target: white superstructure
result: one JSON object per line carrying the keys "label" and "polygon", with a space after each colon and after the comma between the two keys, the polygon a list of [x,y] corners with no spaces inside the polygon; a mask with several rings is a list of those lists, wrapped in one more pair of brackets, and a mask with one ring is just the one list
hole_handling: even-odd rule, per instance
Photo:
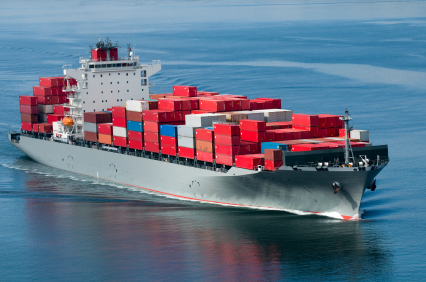
{"label": "white superstructure", "polygon": [[[115,106],[126,106],[126,100],[132,100],[149,99],[150,89],[153,85],[149,85],[149,77],[161,70],[161,61],[155,60],[150,64],[141,64],[139,60],[139,56],[135,56],[128,45],[126,57],[110,56],[110,49],[117,49],[117,44],[113,45],[108,39],[104,42],[98,42],[96,50],[91,48],[91,59],[80,58],[79,63],[82,65],[74,70],[70,65],[63,66],[64,74],[68,77],[74,78],[77,82],[77,86],[67,86],[64,91],[68,92],[70,111],[70,115],[75,123],[75,133],[79,134],[85,131],[83,127],[84,123],[83,117],[85,112],[104,111]],[[98,51],[104,52],[105,57],[98,57]]]}

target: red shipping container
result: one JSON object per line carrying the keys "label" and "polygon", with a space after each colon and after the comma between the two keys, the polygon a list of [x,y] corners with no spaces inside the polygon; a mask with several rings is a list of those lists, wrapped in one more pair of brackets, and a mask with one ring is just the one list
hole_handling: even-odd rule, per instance
{"label": "red shipping container", "polygon": [[265,158],[265,170],[274,171],[278,170],[282,165],[283,167],[283,162],[282,160],[280,161],[266,160]]}
{"label": "red shipping container", "polygon": [[272,105],[273,109],[281,109],[281,99],[269,98],[257,98],[257,100],[261,100],[270,101],[272,102]]}
{"label": "red shipping container", "polygon": [[115,117],[126,118],[126,107],[120,106],[115,106],[113,107],[112,108],[112,116]]}
{"label": "red shipping container", "polygon": [[324,128],[332,128],[337,127],[337,123],[338,117],[334,115],[324,114],[318,114],[319,118],[325,118],[326,120],[326,127]]}
{"label": "red shipping container", "polygon": [[323,116],[319,115],[318,116],[318,120],[319,126],[317,127],[322,128],[326,128],[328,127],[327,122],[327,118]]}
{"label": "red shipping container", "polygon": [[[339,137],[345,137],[345,128],[341,128],[337,130],[339,130]],[[348,131],[348,137],[350,137],[350,131]]]}
{"label": "red shipping container", "polygon": [[250,101],[246,99],[242,99],[241,101],[240,99],[241,105],[241,110],[250,110]]}
{"label": "red shipping container", "polygon": [[187,158],[192,159],[196,158],[195,157],[195,150],[194,148],[178,147],[179,157]]}
{"label": "red shipping container", "polygon": [[66,94],[63,91],[62,87],[52,87],[51,90],[52,96],[62,96]]}
{"label": "red shipping container", "polygon": [[223,99],[225,106],[225,111],[232,111],[234,110],[233,106],[233,102],[232,100],[224,99]]}
{"label": "red shipping container", "polygon": [[165,99],[159,99],[158,102],[158,109],[176,111],[181,111],[183,110],[182,105],[182,101],[173,99],[167,99],[163,98]]}
{"label": "red shipping container", "polygon": [[339,118],[342,118],[345,116],[337,115],[336,115],[336,127],[339,128],[344,128],[344,121]]}
{"label": "red shipping container", "polygon": [[284,160],[283,159],[283,151],[279,149],[266,149],[265,148],[264,153],[265,160],[280,161]]}
{"label": "red shipping container", "polygon": [[38,98],[33,96],[19,96],[19,101],[21,105],[29,105],[31,106],[38,105]]}
{"label": "red shipping container", "polygon": [[272,130],[281,129],[281,126],[279,125],[269,125],[269,123],[267,123],[266,128],[267,132],[268,130]]}
{"label": "red shipping container", "polygon": [[178,148],[177,146],[173,146],[161,144],[161,153],[164,154],[169,155],[176,156],[178,152]]}
{"label": "red shipping container", "polygon": [[157,132],[144,131],[144,140],[147,141],[152,142],[156,142],[156,143],[160,142],[160,134]]}
{"label": "red shipping container", "polygon": [[266,131],[266,137],[265,142],[268,142],[275,141],[275,133],[272,131]]}
{"label": "red shipping container", "polygon": [[278,129],[276,130],[270,130],[273,131],[275,134],[275,141],[281,141],[290,140],[294,140],[293,132],[289,132],[282,129]]}
{"label": "red shipping container", "polygon": [[258,165],[264,166],[264,155],[262,154],[254,154],[252,155],[237,155],[235,158],[235,166],[238,167],[242,168],[251,169],[249,170],[257,169]]}
{"label": "red shipping container", "polygon": [[126,118],[113,116],[112,121],[113,126],[121,127],[126,128],[127,128],[127,123]]}
{"label": "red shipping container", "polygon": [[319,125],[319,119],[318,115],[299,114],[293,114],[292,117],[292,124],[295,125],[301,125],[313,127],[318,127]]}
{"label": "red shipping container", "polygon": [[322,144],[320,145],[326,146],[332,149],[339,148],[345,148],[345,144],[341,144],[336,142],[324,142],[319,144]]}
{"label": "red shipping container", "polygon": [[51,97],[52,96],[34,96],[37,97],[38,104],[51,105],[53,104]]}
{"label": "red shipping container", "polygon": [[[262,108],[258,108],[258,105],[256,100],[249,100],[250,109],[249,107],[249,109],[253,111],[253,110],[257,110]],[[263,104],[262,105],[263,107]]]}
{"label": "red shipping container", "polygon": [[[180,102],[181,100],[182,110],[185,111],[191,111],[192,109],[191,100],[189,99],[179,99]],[[197,102],[197,106],[198,105],[198,101],[196,99],[195,102]],[[198,109],[198,106],[196,108],[193,109]]]}
{"label": "red shipping container", "polygon": [[197,157],[197,161],[200,161],[213,162],[214,158],[214,153],[210,153],[201,151],[197,151],[196,154]]}
{"label": "red shipping container", "polygon": [[98,142],[98,134],[94,132],[84,132],[84,138],[86,141],[97,142]]}
{"label": "red shipping container", "polygon": [[51,134],[53,131],[53,126],[51,124],[47,123],[39,123],[38,129],[39,131],[39,133]]}
{"label": "red shipping container", "polygon": [[195,97],[197,96],[197,87],[193,86],[173,86],[173,95],[176,96]]}
{"label": "red shipping container", "polygon": [[213,142],[214,140],[214,130],[202,128],[200,128],[195,130],[196,134],[196,139],[201,140],[210,141],[208,142]]}
{"label": "red shipping container", "polygon": [[199,109],[202,110],[206,110],[210,111],[219,112],[225,111],[225,101],[219,100],[201,100],[199,103]]}
{"label": "red shipping container", "polygon": [[111,114],[106,112],[85,112],[84,115],[84,120],[85,122],[96,123],[111,123],[112,121]]}
{"label": "red shipping container", "polygon": [[260,106],[261,107],[263,107],[263,109],[273,109],[273,103],[272,101],[264,100],[256,100],[258,104],[258,110],[259,108],[259,104],[260,105],[264,105],[262,106]]}
{"label": "red shipping container", "polygon": [[233,165],[235,161],[235,156],[228,155],[216,154],[215,155],[215,159],[217,164],[221,164],[230,166],[234,166]]}
{"label": "red shipping container", "polygon": [[327,137],[328,131],[327,129],[319,129],[319,137],[317,138],[323,138]]}
{"label": "red shipping container", "polygon": [[265,142],[266,138],[266,132],[249,131],[245,130],[241,130],[240,135],[240,139],[245,141],[249,141],[258,143]]}
{"label": "red shipping container", "polygon": [[21,122],[21,129],[27,131],[32,131],[33,127],[32,129],[33,126],[32,123],[25,122]]}
{"label": "red shipping container", "polygon": [[327,137],[337,137],[338,135],[336,133],[336,128],[328,128],[327,131]]}
{"label": "red shipping container", "polygon": [[62,120],[64,117],[64,115],[56,114],[47,114],[47,123],[51,123],[50,124],[54,122]]}
{"label": "red shipping container", "polygon": [[241,111],[242,109],[242,105],[241,101],[244,99],[232,98],[231,98],[226,99],[232,102],[232,111]]}
{"label": "red shipping container", "polygon": [[52,103],[55,104],[59,104],[60,102],[59,97],[61,96],[50,96],[51,98]]}
{"label": "red shipping container", "polygon": [[211,113],[215,113],[215,111],[201,110],[193,110],[192,109],[191,114],[200,114]]}
{"label": "red shipping container", "polygon": [[54,114],[60,114],[64,115],[64,114],[69,112],[69,107],[68,107],[61,105],[55,105],[54,108]]}
{"label": "red shipping container", "polygon": [[142,112],[126,111],[126,118],[128,121],[143,122],[143,116]]}
{"label": "red shipping container", "polygon": [[252,131],[266,131],[266,122],[262,121],[252,120],[247,119],[245,120],[241,120],[240,123],[240,128],[241,130]]}
{"label": "red shipping container", "polygon": [[240,145],[240,138],[239,136],[223,135],[215,134],[214,137],[214,143],[217,144],[232,146]]}
{"label": "red shipping container", "polygon": [[167,123],[161,123],[148,121],[144,121],[143,123],[143,127],[144,131],[159,132],[160,132],[160,126]]}
{"label": "red shipping container", "polygon": [[133,149],[142,150],[143,150],[143,146],[144,142],[141,140],[136,140],[130,139],[129,138],[128,143],[129,148]]}
{"label": "red shipping container", "polygon": [[113,136],[113,142],[114,146],[125,147],[127,147],[128,139],[125,137]]}
{"label": "red shipping container", "polygon": [[185,119],[183,112],[184,111],[178,111],[174,112],[174,120],[177,121],[184,121]]}
{"label": "red shipping container", "polygon": [[[40,86],[49,87],[55,87],[60,86],[60,82],[58,77],[42,77],[40,78],[39,79],[39,84]],[[62,79],[63,81],[63,78]],[[62,83],[63,85],[63,82]]]}
{"label": "red shipping container", "polygon": [[150,110],[146,111],[143,111],[143,120],[145,121],[162,122],[166,122],[175,121],[175,117],[173,112],[165,110]]}
{"label": "red shipping container", "polygon": [[293,144],[291,149],[293,152],[304,151],[323,150],[329,149],[328,148],[328,146],[324,146],[320,144],[295,144],[294,146]]}
{"label": "red shipping container", "polygon": [[20,105],[20,113],[31,114],[38,114],[38,106],[36,105]]}
{"label": "red shipping container", "polygon": [[99,134],[112,135],[112,127],[113,127],[112,123],[102,123],[98,124],[98,132]]}
{"label": "red shipping container", "polygon": [[[292,129],[294,133],[295,139],[307,139],[311,138],[311,132],[307,130],[296,129]],[[301,138],[296,138],[296,136],[299,137]]]}
{"label": "red shipping container", "polygon": [[226,124],[214,124],[214,130],[215,134],[226,135],[239,136],[240,132],[240,128],[238,125]]}
{"label": "red shipping container", "polygon": [[273,126],[277,125],[275,126],[279,126],[281,127],[277,129],[283,129],[292,128],[292,122],[286,121],[288,122],[273,122],[265,124],[268,126],[269,125]]}
{"label": "red shipping container", "polygon": [[149,109],[150,110],[158,109],[158,101],[148,101]]}
{"label": "red shipping container", "polygon": [[144,147],[146,151],[152,152],[159,153],[160,149],[160,144],[158,142],[154,142],[146,141],[144,143]]}
{"label": "red shipping container", "polygon": [[130,140],[143,141],[143,132],[132,131],[128,130],[128,139]]}
{"label": "red shipping container", "polygon": [[37,132],[38,134],[39,130],[39,124],[37,123],[32,123],[32,130],[33,132]]}
{"label": "red shipping container", "polygon": [[253,154],[257,154],[261,152],[260,144],[258,143],[243,141],[241,141],[240,150],[240,155]]}
{"label": "red shipping container", "polygon": [[229,146],[217,144],[215,144],[215,152],[216,154],[227,155],[233,155],[231,156],[240,155],[241,153],[241,151],[240,146]]}
{"label": "red shipping container", "polygon": [[177,138],[173,137],[167,136],[162,135],[160,138],[162,146],[163,145],[165,145],[177,147],[178,145],[178,143]]}
{"label": "red shipping container", "polygon": [[38,123],[38,115],[36,114],[27,114],[21,113],[21,122],[36,123]]}

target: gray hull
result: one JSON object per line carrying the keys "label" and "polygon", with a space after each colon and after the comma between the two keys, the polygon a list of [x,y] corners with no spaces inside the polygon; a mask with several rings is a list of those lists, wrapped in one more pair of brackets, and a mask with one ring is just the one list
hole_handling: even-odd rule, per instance
{"label": "gray hull", "polygon": [[[225,173],[122,154],[33,138],[20,135],[20,142],[10,142],[29,157],[38,162],[45,165],[110,181],[133,186],[160,193],[189,200],[195,200],[213,203],[256,208],[279,209],[295,212],[299,211],[304,212],[324,213],[334,217],[347,219],[359,216],[359,209],[363,194],[367,186],[371,184],[378,173],[383,169],[384,165],[376,167],[374,170],[354,171],[350,168],[329,168],[329,171],[318,171],[314,168],[305,167],[300,170],[294,170],[290,167],[283,167],[276,172],[264,171],[255,171],[233,167]],[[339,193],[333,194],[332,182],[340,182],[342,189]]]}

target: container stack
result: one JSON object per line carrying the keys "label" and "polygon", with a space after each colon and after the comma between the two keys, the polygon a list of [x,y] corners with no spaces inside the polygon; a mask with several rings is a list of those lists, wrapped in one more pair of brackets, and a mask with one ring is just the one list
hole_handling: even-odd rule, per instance
{"label": "container stack", "polygon": [[242,141],[247,141],[257,143],[259,144],[266,141],[267,137],[266,136],[266,122],[264,121],[250,120],[246,119],[248,120],[242,120],[240,123],[240,136]]}
{"label": "container stack", "polygon": [[173,96],[179,96],[192,97],[196,97],[197,95],[197,87],[193,86],[173,86]]}
{"label": "container stack", "polygon": [[112,113],[113,135],[113,142],[114,146],[123,147],[127,148],[128,139],[127,126],[127,118],[126,107],[122,106],[114,106],[116,107],[112,107]]}
{"label": "container stack", "polygon": [[109,123],[99,123],[98,126],[98,141],[100,144],[113,145],[113,125],[110,121]]}
{"label": "container stack", "polygon": [[[143,150],[144,144],[143,131],[144,133],[143,120],[143,111],[146,111],[150,109],[150,101],[138,100],[127,100],[126,103],[127,132],[128,144],[129,148],[137,150]],[[155,107],[157,105],[152,105],[151,107]]]}
{"label": "container stack", "polygon": [[25,131],[33,131],[33,124],[37,124],[38,122],[38,101],[36,97],[30,96],[20,96],[19,99],[20,106],[21,120],[21,129]]}
{"label": "container stack", "polygon": [[84,115],[84,139],[87,141],[94,142],[98,142],[98,137],[99,124],[110,123],[112,118],[110,112],[85,112]]}
{"label": "container stack", "polygon": [[175,121],[175,112],[168,110],[164,110],[158,109],[160,110],[147,110],[142,112],[143,116],[143,125],[144,133],[143,131],[144,139],[143,137],[144,144],[144,148],[146,151],[158,153],[160,152],[160,129],[161,125],[167,124]]}
{"label": "container stack", "polygon": [[187,158],[191,159],[195,159],[196,153],[195,154],[196,142],[195,140],[196,136],[196,129],[201,127],[196,127],[188,125],[179,125],[178,127],[177,125],[178,143],[178,147],[179,157]]}
{"label": "container stack", "polygon": [[[215,158],[215,145],[213,136],[214,137],[217,131],[209,129],[196,129],[195,133],[196,135],[195,142],[196,140],[196,151],[197,161],[204,161],[212,163]],[[218,125],[219,124],[215,124],[215,130]]]}
{"label": "container stack", "polygon": [[160,126],[160,135],[161,153],[166,155],[177,156],[178,152],[178,140],[177,127],[178,126],[174,125],[165,124]]}
{"label": "container stack", "polygon": [[215,155],[216,163],[231,166],[234,164],[236,155],[242,155],[240,136],[240,128],[238,125],[224,124],[214,124],[214,131],[215,143]]}
{"label": "container stack", "polygon": [[283,151],[280,149],[266,149],[265,148],[264,153],[265,170],[275,171],[279,169],[283,164]]}
{"label": "container stack", "polygon": [[327,127],[325,119],[322,119],[320,124],[320,120],[318,115],[298,114],[293,114],[292,122],[293,124],[293,128],[296,129],[307,130],[311,132],[311,138],[321,138],[326,136],[320,136],[320,129],[323,129]]}

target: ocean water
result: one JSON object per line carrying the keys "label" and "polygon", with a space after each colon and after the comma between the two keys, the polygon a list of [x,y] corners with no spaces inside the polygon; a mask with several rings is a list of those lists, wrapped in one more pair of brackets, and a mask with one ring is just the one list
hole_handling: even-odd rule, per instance
{"label": "ocean water", "polygon": [[[422,1],[304,1],[256,3],[252,1],[127,1],[69,1],[16,1],[2,4],[0,11],[0,165],[0,281],[170,281],[254,281],[314,281],[370,280],[379,281],[424,280],[426,276],[425,174],[426,116],[426,3]],[[107,36],[121,44],[123,54],[127,42],[143,62],[162,60],[162,71],[151,78],[156,93],[170,92],[174,84],[190,84],[204,90],[258,97],[264,96],[281,98],[283,106],[296,112],[342,114],[348,107],[354,128],[369,130],[372,144],[388,144],[391,163],[378,175],[376,192],[366,191],[361,208],[363,213],[361,221],[342,221],[314,215],[296,215],[284,212],[232,208],[173,199],[128,187],[62,171],[37,164],[10,145],[7,139],[7,130],[18,130],[20,126],[18,96],[31,93],[40,76],[61,75],[62,65],[71,64],[76,67],[80,56],[88,56],[89,47]]]}

